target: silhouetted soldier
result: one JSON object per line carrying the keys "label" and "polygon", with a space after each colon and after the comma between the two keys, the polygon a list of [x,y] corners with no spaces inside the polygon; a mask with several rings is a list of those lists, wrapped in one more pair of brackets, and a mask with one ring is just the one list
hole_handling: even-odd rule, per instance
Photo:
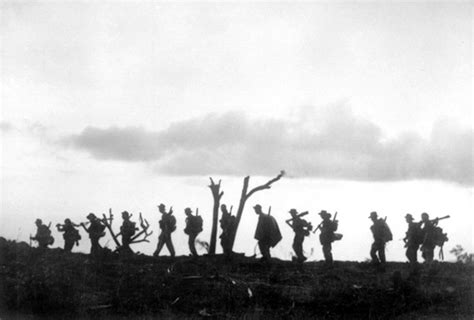
{"label": "silhouetted soldier", "polygon": [[312,228],[312,224],[301,218],[301,217],[309,213],[307,211],[300,214],[299,215],[296,209],[291,209],[289,212],[293,218],[286,220],[286,222],[293,230],[295,234],[293,244],[293,249],[295,253],[298,262],[303,262],[307,259],[303,253],[303,243],[305,236],[309,235]]}
{"label": "silhouetted soldier", "polygon": [[373,224],[370,229],[371,229],[373,235],[374,241],[371,247],[370,255],[373,263],[380,264],[384,266],[386,261],[385,252],[385,243],[393,239],[390,230],[384,219],[379,219],[375,211],[370,214],[369,218],[373,221]]}
{"label": "silhouetted soldier", "polygon": [[435,235],[434,231],[438,221],[437,219],[430,221],[428,213],[421,213],[421,232],[422,244],[421,246],[422,256],[425,262],[432,262],[434,258],[434,250],[436,245],[435,242]]}
{"label": "silhouetted soldier", "polygon": [[408,230],[406,231],[406,235],[404,239],[406,250],[406,256],[408,259],[410,264],[417,264],[417,252],[419,248],[420,244],[420,224],[415,222],[413,216],[410,214],[406,214],[405,218],[408,225]]}
{"label": "silhouetted soldier", "polygon": [[229,256],[232,252],[232,236],[235,229],[236,221],[236,217],[232,215],[232,213],[228,211],[226,205],[222,204],[221,206],[222,216],[220,220],[220,226],[222,230],[220,237],[221,241],[221,245],[223,250],[224,255]]}
{"label": "silhouetted soldier", "polygon": [[133,253],[133,252],[130,247],[131,241],[132,243],[132,238],[135,234],[138,229],[137,227],[136,229],[136,224],[130,220],[131,215],[126,211],[122,211],[122,217],[123,221],[121,226],[120,228],[120,232],[117,236],[117,238],[120,234],[122,238],[122,246],[120,249],[121,253]]}
{"label": "silhouetted soldier", "polygon": [[166,208],[164,204],[160,204],[158,207],[159,211],[162,215],[161,221],[160,219],[159,224],[161,230],[162,230],[160,235],[159,235],[157,248],[153,255],[158,257],[164,245],[166,245],[171,256],[174,257],[175,253],[174,247],[172,242],[171,233],[176,230],[176,219],[173,215],[172,206],[169,211],[170,212],[166,212]]}
{"label": "silhouetted soldier", "polygon": [[48,226],[43,224],[41,219],[36,219],[35,223],[37,227],[37,231],[35,236],[33,237],[30,236],[30,239],[38,242],[38,247],[41,248],[46,248],[54,243],[54,239],[51,235],[50,225]]}
{"label": "silhouetted soldier", "polygon": [[333,265],[332,247],[332,243],[335,239],[335,232],[338,227],[338,220],[331,220],[331,214],[323,210],[319,214],[323,220],[320,226],[321,231],[320,236],[320,243],[321,243],[325,261],[327,265]]}
{"label": "silhouetted soldier", "polygon": [[193,256],[198,256],[198,254],[195,247],[195,241],[197,236],[202,230],[203,221],[201,215],[200,217],[196,211],[196,215],[192,215],[192,211],[190,208],[186,208],[185,213],[187,217],[185,221],[186,223],[186,228],[185,226],[184,232],[189,236],[188,239],[188,244],[190,251]]}
{"label": "silhouetted soldier", "polygon": [[99,243],[101,237],[105,236],[105,226],[100,219],[97,218],[94,213],[90,213],[87,217],[90,224],[88,228],[83,222],[81,225],[89,235],[91,243],[91,247],[90,254],[94,256],[100,254],[102,248]]}
{"label": "silhouetted soldier", "polygon": [[71,221],[71,220],[67,218],[67,219],[64,220],[64,224],[62,225],[58,223],[56,226],[59,232],[63,232],[64,246],[64,251],[69,252],[71,252],[73,247],[74,247],[74,244],[79,245],[79,241],[81,237],[78,230],[75,227],[78,225],[74,225]]}
{"label": "silhouetted soldier", "polygon": [[261,206],[257,204],[254,207],[254,209],[259,218],[254,238],[258,240],[259,248],[264,260],[268,261],[271,257],[270,252],[270,248],[275,246],[282,238],[278,225],[275,219],[269,214],[263,213]]}

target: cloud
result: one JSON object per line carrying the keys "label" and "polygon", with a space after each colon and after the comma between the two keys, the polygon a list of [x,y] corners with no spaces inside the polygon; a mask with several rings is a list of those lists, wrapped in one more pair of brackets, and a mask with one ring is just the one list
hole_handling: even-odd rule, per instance
{"label": "cloud", "polygon": [[87,152],[96,159],[151,163],[158,172],[173,175],[210,175],[214,174],[237,175],[255,174],[262,175],[272,175],[282,169],[297,177],[316,177],[372,181],[387,181],[421,179],[435,179],[467,185],[474,185],[473,155],[474,137],[473,129],[463,129],[448,120],[440,121],[433,126],[431,135],[427,138],[408,132],[393,138],[387,138],[380,127],[370,121],[357,117],[346,105],[338,105],[322,112],[312,108],[305,108],[286,119],[253,119],[240,112],[216,114],[175,123],[161,131],[150,131],[140,127],[85,128],[81,133],[64,137],[62,143]]}
{"label": "cloud", "polygon": [[14,128],[12,124],[8,122],[4,121],[0,121],[0,132],[5,133],[7,133],[13,130]]}

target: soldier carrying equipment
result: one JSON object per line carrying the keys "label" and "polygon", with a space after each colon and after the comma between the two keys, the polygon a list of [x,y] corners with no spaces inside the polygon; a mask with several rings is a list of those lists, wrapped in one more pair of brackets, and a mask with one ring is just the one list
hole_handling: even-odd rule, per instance
{"label": "soldier carrying equipment", "polygon": [[331,214],[323,210],[319,214],[323,220],[319,226],[318,226],[321,230],[320,239],[320,243],[321,243],[326,265],[333,265],[332,248],[332,242],[342,239],[342,234],[337,234],[337,237],[335,233],[338,227],[338,221],[336,220],[337,212],[336,213],[333,220],[331,220]]}
{"label": "soldier carrying equipment", "polygon": [[232,236],[236,227],[236,217],[232,215],[232,205],[229,212],[225,204],[221,204],[222,217],[220,220],[220,226],[222,230],[220,237],[221,241],[221,245],[223,250],[224,255],[229,256],[232,252]]}
{"label": "soldier carrying equipment", "polygon": [[301,218],[302,217],[308,214],[308,211],[302,213],[298,213],[296,209],[291,209],[289,212],[293,218],[286,220],[286,222],[293,230],[295,234],[293,245],[293,249],[296,255],[296,260],[299,262],[303,262],[307,259],[303,253],[303,243],[305,236],[309,236],[311,231],[313,227],[312,227],[311,223]]}
{"label": "soldier carrying equipment", "polygon": [[37,227],[37,232],[35,236],[34,237],[30,236],[30,240],[33,240],[38,242],[38,247],[41,248],[46,248],[54,243],[54,239],[51,234],[51,230],[50,229],[51,224],[50,222],[48,226],[43,224],[41,219],[36,219],[35,223]]}
{"label": "soldier carrying equipment", "polygon": [[122,244],[121,249],[120,249],[122,253],[126,253],[130,254],[134,252],[132,250],[130,247],[131,242],[133,237],[138,229],[135,222],[130,221],[131,215],[127,211],[123,211],[122,213],[122,217],[123,221],[119,234],[117,234],[117,238],[120,234],[122,238]]}
{"label": "soldier carrying equipment", "polygon": [[160,235],[159,235],[157,248],[153,254],[156,258],[160,253],[165,244],[168,249],[171,256],[174,257],[175,253],[174,247],[172,242],[171,233],[176,230],[176,218],[174,217],[172,208],[171,206],[169,212],[166,212],[166,208],[164,204],[160,204],[158,207],[159,211],[163,216],[159,222],[160,229],[162,230]]}
{"label": "soldier carrying equipment", "polygon": [[430,220],[428,213],[422,213],[420,222],[421,228],[422,245],[421,246],[422,256],[425,262],[429,262],[433,261],[434,257],[434,250],[436,246],[440,247],[439,255],[440,259],[444,259],[443,248],[444,243],[448,240],[447,233],[443,233],[443,229],[437,226],[437,225],[440,220],[446,219],[450,217],[449,215],[443,217]]}
{"label": "soldier carrying equipment", "polygon": [[268,214],[263,213],[262,208],[259,204],[254,206],[255,213],[259,216],[259,218],[257,226],[254,237],[258,242],[259,248],[264,260],[268,261],[271,257],[270,252],[270,248],[276,246],[280,242],[282,238],[280,230],[275,218],[270,215],[271,207]]}
{"label": "soldier carrying equipment", "polygon": [[421,233],[420,224],[414,222],[414,217],[410,214],[406,214],[405,218],[408,225],[408,229],[406,235],[404,239],[406,250],[406,255],[411,265],[417,264],[417,252],[420,245],[422,241],[421,237]]}
{"label": "soldier carrying equipment", "polygon": [[385,246],[386,242],[391,241],[393,238],[391,231],[386,222],[386,218],[384,219],[379,218],[375,211],[370,214],[369,218],[373,221],[373,225],[370,228],[373,235],[374,241],[371,247],[370,255],[374,264],[380,264],[384,266],[386,261],[385,254]]}
{"label": "soldier carrying equipment", "polygon": [[94,213],[90,213],[87,217],[90,223],[88,229],[85,224],[81,222],[81,225],[89,235],[91,243],[91,249],[90,254],[94,256],[98,255],[102,248],[99,243],[101,237],[105,236],[105,226],[100,219],[97,218]]}
{"label": "soldier carrying equipment", "polygon": [[198,256],[195,246],[195,241],[197,236],[203,229],[203,221],[202,217],[198,213],[198,209],[196,209],[196,215],[192,215],[192,211],[189,207],[184,210],[187,217],[185,223],[186,221],[186,227],[183,231],[189,236],[188,240],[188,244],[190,251],[193,256]]}
{"label": "soldier carrying equipment", "polygon": [[79,231],[74,227],[80,226],[70,222],[72,221],[68,218],[64,220],[64,224],[62,225],[58,223],[56,226],[59,232],[63,232],[64,244],[64,250],[67,252],[71,252],[73,247],[74,247],[74,244],[79,245],[79,241],[81,238]]}

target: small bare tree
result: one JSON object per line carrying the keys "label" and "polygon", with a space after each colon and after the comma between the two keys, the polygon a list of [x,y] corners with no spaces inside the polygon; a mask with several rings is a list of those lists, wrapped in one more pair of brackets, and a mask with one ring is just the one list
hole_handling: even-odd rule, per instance
{"label": "small bare tree", "polygon": [[142,214],[140,211],[139,216],[140,228],[138,228],[138,232],[131,237],[129,243],[124,243],[118,240],[119,235],[120,237],[120,231],[117,235],[113,230],[112,225],[114,217],[112,213],[112,209],[109,209],[109,214],[108,218],[104,213],[102,221],[109,231],[116,245],[116,249],[115,251],[120,253],[125,251],[133,253],[133,251],[129,246],[132,244],[143,242],[149,242],[148,237],[152,235],[153,231],[149,231],[150,226],[147,220],[142,218]]}
{"label": "small bare tree", "polygon": [[220,191],[221,184],[221,180],[220,179],[217,185],[211,177],[210,179],[210,183],[209,187],[211,190],[214,202],[213,211],[213,217],[211,235],[209,251],[209,254],[214,255],[216,250],[217,229],[219,213],[220,201],[224,193],[223,191]]}
{"label": "small bare tree", "polygon": [[244,209],[246,201],[255,193],[259,191],[270,189],[272,184],[277,181],[281,179],[286,172],[282,170],[276,177],[270,180],[264,184],[256,187],[248,191],[249,185],[249,181],[250,177],[248,176],[244,178],[242,190],[238,208],[236,216],[236,225],[233,231],[232,235],[231,248],[233,248],[238,228]]}

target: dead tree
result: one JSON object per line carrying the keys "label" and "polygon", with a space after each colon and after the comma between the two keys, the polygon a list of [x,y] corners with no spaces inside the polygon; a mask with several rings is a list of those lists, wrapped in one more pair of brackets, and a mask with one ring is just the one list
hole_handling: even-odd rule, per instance
{"label": "dead tree", "polygon": [[245,205],[246,201],[255,193],[262,190],[270,189],[272,184],[280,179],[286,173],[282,170],[276,177],[270,180],[266,183],[262,185],[256,187],[248,191],[250,177],[248,176],[244,178],[242,190],[238,208],[236,216],[236,224],[232,234],[231,248],[233,248],[237,232]]}
{"label": "dead tree", "polygon": [[218,184],[215,184],[214,179],[210,178],[211,185],[210,183],[209,187],[211,190],[213,197],[214,201],[213,212],[213,217],[211,235],[210,243],[209,254],[214,255],[216,250],[216,247],[217,229],[219,212],[220,202],[224,192],[220,190],[221,185],[221,181],[220,179]]}
{"label": "dead tree", "polygon": [[148,230],[150,226],[147,220],[142,218],[142,212],[139,213],[139,217],[140,227],[135,235],[133,235],[128,244],[128,246],[118,240],[120,233],[116,234],[113,230],[112,225],[114,217],[112,213],[112,209],[109,209],[109,218],[104,213],[102,221],[106,227],[109,231],[116,245],[115,252],[121,253],[124,249],[129,250],[133,253],[129,245],[142,242],[149,242],[148,237],[152,235],[153,231]]}

